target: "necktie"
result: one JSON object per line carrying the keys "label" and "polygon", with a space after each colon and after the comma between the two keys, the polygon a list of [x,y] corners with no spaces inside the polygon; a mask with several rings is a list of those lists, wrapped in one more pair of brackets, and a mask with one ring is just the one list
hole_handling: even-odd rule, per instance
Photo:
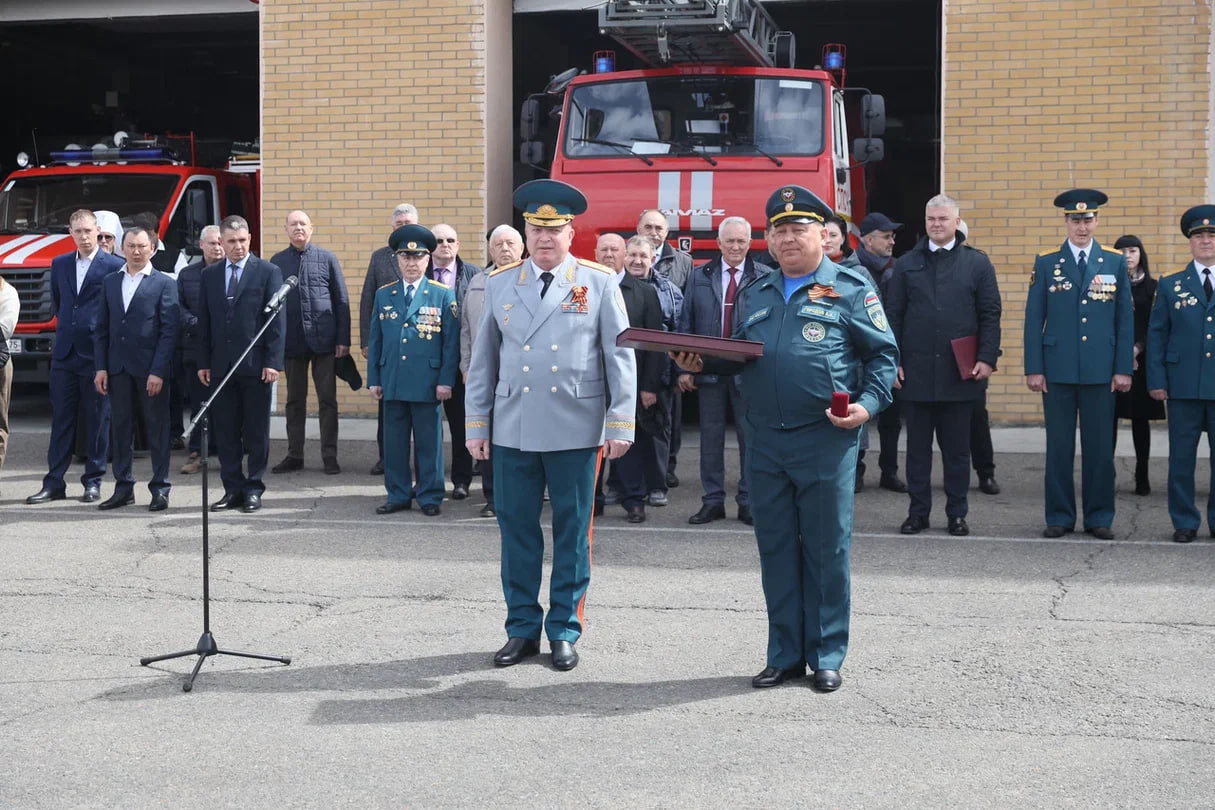
{"label": "necktie", "polygon": [[724,297],[724,301],[722,331],[722,337],[730,337],[732,333],[733,309],[735,299],[737,292],[737,268],[730,268],[730,279]]}
{"label": "necktie", "polygon": [[1078,256],[1078,261],[1077,263],[1082,279],[1087,270],[1087,264],[1085,255],[1085,251],[1081,250]]}
{"label": "necktie", "polygon": [[414,285],[410,283],[407,287],[407,291],[404,300],[404,307],[407,311],[412,302],[414,295]]}
{"label": "necktie", "polygon": [[1211,300],[1213,289],[1210,268],[1204,268],[1203,272],[1204,278],[1203,285],[1207,301]]}
{"label": "necktie", "polygon": [[230,265],[230,275],[227,287],[226,297],[230,304],[236,296],[237,282],[237,269],[236,265]]}
{"label": "necktie", "polygon": [[545,271],[540,274],[540,278],[543,283],[541,294],[542,299],[546,294],[548,289],[554,278],[553,272]]}

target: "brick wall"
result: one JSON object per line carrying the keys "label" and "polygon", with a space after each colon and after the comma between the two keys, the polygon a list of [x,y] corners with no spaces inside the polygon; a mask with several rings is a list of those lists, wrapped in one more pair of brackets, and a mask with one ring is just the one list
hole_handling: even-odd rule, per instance
{"label": "brick wall", "polygon": [[[263,255],[269,256],[288,245],[283,228],[287,212],[300,207],[311,215],[315,226],[314,242],[336,252],[347,280],[357,347],[357,308],[370,253],[387,243],[392,208],[405,201],[418,206],[422,224],[450,223],[461,236],[461,257],[483,264],[486,223],[486,6],[506,0],[443,0],[438,4],[413,0],[262,0],[263,114]],[[353,392],[339,380],[339,410],[344,414],[376,412],[367,391]],[[285,387],[280,386],[278,402],[285,403]],[[316,412],[315,398],[310,398],[309,413]],[[494,38],[504,35],[495,25]],[[355,350],[361,369],[366,364]]]}
{"label": "brick wall", "polygon": [[1029,2],[947,0],[945,13],[943,189],[961,201],[973,244],[988,252],[998,270],[1003,300],[1004,357],[988,393],[992,419],[1007,422],[1041,422],[1041,399],[1024,388],[1021,345],[1025,297],[1033,256],[1064,241],[1063,217],[1050,204],[1056,193],[1071,187],[1096,187],[1112,198],[1101,214],[1097,240],[1109,247],[1124,232],[1142,237],[1155,275],[1175,272],[1190,259],[1188,244],[1178,231],[1178,217],[1187,207],[1208,200],[1211,172],[1211,86],[1212,10],[1210,0],[1033,0]]}

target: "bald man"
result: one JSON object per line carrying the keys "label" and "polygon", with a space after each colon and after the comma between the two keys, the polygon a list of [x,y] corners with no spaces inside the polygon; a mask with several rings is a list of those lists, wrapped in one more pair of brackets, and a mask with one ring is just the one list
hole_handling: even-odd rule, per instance
{"label": "bald man", "polygon": [[604,233],[599,236],[595,248],[595,256],[597,262],[612,269],[617,273],[618,279],[624,274],[626,251],[626,241],[621,235],[614,233]]}
{"label": "bald man", "polygon": [[304,466],[304,446],[308,376],[310,366],[318,401],[323,469],[326,474],[335,475],[341,472],[337,457],[338,419],[335,364],[337,359],[348,355],[350,343],[350,308],[344,278],[336,255],[312,243],[314,225],[306,212],[298,209],[287,214],[285,229],[291,246],[272,257],[272,263],[280,267],[284,280],[295,275],[300,284],[288,294],[285,314],[285,367],[288,391],[285,411],[288,440],[287,456],[271,469],[274,474],[301,470]]}

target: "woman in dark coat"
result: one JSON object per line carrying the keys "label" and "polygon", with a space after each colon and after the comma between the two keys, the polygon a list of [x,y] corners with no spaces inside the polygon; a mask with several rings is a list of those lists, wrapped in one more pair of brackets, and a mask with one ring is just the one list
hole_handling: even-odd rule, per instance
{"label": "woman in dark coat", "polygon": [[[1147,390],[1145,353],[1146,335],[1151,308],[1158,283],[1150,274],[1148,257],[1141,241],[1137,236],[1123,235],[1115,242],[1114,247],[1124,254],[1130,278],[1134,313],[1134,350],[1135,364],[1131,391],[1116,394],[1116,419],[1130,419],[1136,458],[1135,479],[1135,495],[1148,495],[1151,491],[1148,475],[1151,438],[1149,421],[1165,419],[1165,406],[1163,402],[1151,399]],[[1115,441],[1117,433],[1117,422],[1115,422]]]}

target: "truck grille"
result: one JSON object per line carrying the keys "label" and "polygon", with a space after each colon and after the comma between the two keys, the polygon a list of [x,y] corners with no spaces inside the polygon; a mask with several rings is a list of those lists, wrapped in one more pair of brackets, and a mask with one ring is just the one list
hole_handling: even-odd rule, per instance
{"label": "truck grille", "polygon": [[54,315],[54,308],[51,287],[51,275],[49,267],[28,269],[3,270],[0,275],[17,290],[20,302],[19,323],[38,323],[50,321]]}

